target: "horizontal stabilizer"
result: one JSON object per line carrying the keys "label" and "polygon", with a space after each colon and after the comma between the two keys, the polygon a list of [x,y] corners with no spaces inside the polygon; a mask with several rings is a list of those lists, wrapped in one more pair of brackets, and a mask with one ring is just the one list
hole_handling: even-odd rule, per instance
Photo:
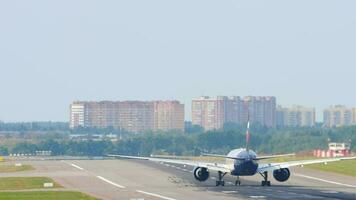
{"label": "horizontal stabilizer", "polygon": [[[260,160],[274,158],[283,157],[292,156],[296,155],[293,153],[291,154],[287,154],[277,155],[263,156],[251,159],[254,160]],[[201,156],[207,156],[212,157],[223,158],[237,160],[245,160],[246,158],[229,157],[229,156],[213,154],[204,154]]]}
{"label": "horizontal stabilizer", "polygon": [[245,160],[245,158],[230,157],[229,156],[214,154],[202,154],[202,156],[212,157],[223,158],[231,159],[238,160]]}

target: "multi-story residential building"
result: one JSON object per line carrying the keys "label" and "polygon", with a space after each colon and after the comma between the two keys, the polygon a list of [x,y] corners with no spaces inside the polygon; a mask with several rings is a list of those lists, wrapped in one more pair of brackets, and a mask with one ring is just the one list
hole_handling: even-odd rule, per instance
{"label": "multi-story residential building", "polygon": [[154,102],[154,130],[158,131],[159,130],[163,131],[174,130],[184,130],[184,104],[181,104],[177,101],[156,101],[158,102]]}
{"label": "multi-story residential building", "polygon": [[337,105],[335,106],[331,106],[328,108],[324,110],[324,126],[329,127],[334,127],[347,126],[352,124],[352,109],[347,108],[346,106],[341,105]]}
{"label": "multi-story residential building", "polygon": [[294,106],[289,108],[285,108],[280,106],[278,106],[276,110],[277,122],[277,126],[280,127],[311,127],[315,125],[315,108],[309,108],[301,106]]}
{"label": "multi-story residential building", "polygon": [[120,101],[102,101],[98,102],[74,102],[70,107],[70,128],[81,127],[96,127],[101,128],[112,127],[116,129],[122,129],[131,132],[140,132],[150,130],[161,130],[166,131],[174,129],[184,131],[184,105],[179,103],[178,101]]}
{"label": "multi-story residential building", "polygon": [[126,130],[130,132],[140,132],[154,129],[154,102],[136,101],[124,101],[122,102],[117,102],[118,106],[117,115],[119,116],[115,118],[115,121],[119,123],[119,127],[114,127]]}
{"label": "multi-story residential building", "polygon": [[216,98],[204,97],[206,96],[195,99],[192,100],[192,122],[193,124],[202,126],[205,130],[221,129],[225,123],[229,122],[238,123],[245,123],[249,120],[252,122],[257,122],[264,126],[271,127],[275,127],[275,117],[276,101],[275,97],[246,97],[241,100],[241,98],[237,96],[228,97],[226,96],[219,96]]}
{"label": "multi-story residential building", "polygon": [[192,122],[193,124],[202,126],[205,130],[210,130],[219,129],[223,127],[224,119],[224,102],[220,99],[213,99],[209,97],[204,96],[199,98],[192,101]]}
{"label": "multi-story residential building", "polygon": [[248,96],[243,98],[242,102],[243,102],[242,110],[240,119],[242,123],[246,123],[248,120],[252,123],[258,123],[261,125],[268,127],[275,127],[276,125],[276,98],[272,96],[258,96],[256,97],[252,96]]}
{"label": "multi-story residential building", "polygon": [[356,125],[356,108],[352,108],[352,125]]}
{"label": "multi-story residential building", "polygon": [[78,127],[80,126],[84,127],[84,108],[85,108],[84,104],[79,102],[76,102],[70,105],[70,128]]}

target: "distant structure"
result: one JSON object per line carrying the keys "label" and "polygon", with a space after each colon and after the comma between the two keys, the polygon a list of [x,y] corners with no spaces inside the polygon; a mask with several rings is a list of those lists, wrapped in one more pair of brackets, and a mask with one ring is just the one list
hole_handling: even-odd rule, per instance
{"label": "distant structure", "polygon": [[352,108],[352,125],[356,125],[356,108]]}
{"label": "distant structure", "polygon": [[352,123],[356,121],[356,118],[353,119],[353,116],[356,115],[356,114],[352,112],[355,112],[355,109],[351,109],[346,107],[346,106],[341,105],[337,105],[335,106],[331,106],[328,108],[324,110],[324,126],[327,127],[334,127],[347,126],[352,125]]}
{"label": "distant structure", "polygon": [[103,128],[112,127],[116,129],[122,129],[131,132],[139,132],[151,130],[157,131],[159,130],[163,131],[174,130],[184,131],[184,104],[182,104],[177,101],[102,101],[98,102],[79,101],[71,103],[70,107],[70,128],[83,127],[92,127]]}
{"label": "distant structure", "polygon": [[284,107],[278,106],[276,110],[277,126],[278,127],[311,127],[315,126],[315,108],[311,108],[300,106]]}
{"label": "distant structure", "polygon": [[342,143],[337,143],[331,142],[328,144],[329,148],[328,150],[319,150],[321,149],[315,150],[313,152],[314,156],[319,157],[342,157],[349,156],[351,153],[351,140],[350,142]]}
{"label": "distant structure", "polygon": [[213,98],[207,96],[203,96],[192,100],[192,124],[202,126],[206,131],[210,130],[221,129],[225,123],[229,122],[238,123],[246,123],[249,119],[252,123],[257,122],[268,127],[275,127],[276,123],[276,97],[257,97],[249,96],[242,98],[235,96],[228,97],[226,96],[220,96]]}

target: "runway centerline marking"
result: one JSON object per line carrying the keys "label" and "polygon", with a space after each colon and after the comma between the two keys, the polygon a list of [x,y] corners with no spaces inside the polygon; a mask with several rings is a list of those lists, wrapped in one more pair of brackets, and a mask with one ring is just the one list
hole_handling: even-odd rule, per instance
{"label": "runway centerline marking", "polygon": [[126,187],[113,182],[105,178],[100,176],[95,176],[105,182],[117,187],[122,189],[126,188]]}
{"label": "runway centerline marking", "polygon": [[236,191],[222,191],[222,193],[230,194],[235,193],[239,193]]}
{"label": "runway centerline marking", "polygon": [[349,187],[356,188],[356,185],[353,185],[341,183],[333,181],[331,181],[319,178],[309,176],[301,174],[294,174],[299,177],[303,177],[309,179],[315,180],[328,183],[337,185]]}
{"label": "runway centerline marking", "polygon": [[63,162],[69,165],[70,165],[75,168],[80,170],[84,170],[85,169],[81,167],[72,163],[67,162],[63,160],[60,162]]}
{"label": "runway centerline marking", "polygon": [[146,192],[141,190],[136,190],[136,192],[143,194],[145,194],[151,196],[156,197],[167,200],[177,200],[169,197],[167,197],[163,196],[158,194]]}
{"label": "runway centerline marking", "polygon": [[250,196],[250,198],[257,199],[264,199],[266,197],[264,196]]}
{"label": "runway centerline marking", "polygon": [[85,170],[81,167],[78,167],[80,166],[73,164],[69,164],[72,166],[80,170]]}

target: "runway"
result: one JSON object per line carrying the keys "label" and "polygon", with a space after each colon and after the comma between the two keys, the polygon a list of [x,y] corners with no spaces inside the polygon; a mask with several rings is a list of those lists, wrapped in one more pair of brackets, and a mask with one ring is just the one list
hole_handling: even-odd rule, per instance
{"label": "runway", "polygon": [[216,187],[215,182],[217,174],[212,172],[208,181],[200,183],[193,178],[191,167],[178,165],[131,160],[63,160],[61,161],[20,161],[32,165],[37,169],[35,171],[14,173],[0,174],[1,177],[6,176],[46,176],[52,178],[65,187],[70,189],[80,191],[107,200],[176,200],[199,199],[209,200],[222,199],[226,200],[247,199],[335,199],[356,200],[356,178],[306,169],[302,168],[291,168],[292,175],[288,181],[284,183],[277,182],[270,176],[272,187],[261,187],[260,182],[263,178],[259,175],[245,178],[241,176],[242,186],[234,186],[235,177],[225,175],[225,187]]}

